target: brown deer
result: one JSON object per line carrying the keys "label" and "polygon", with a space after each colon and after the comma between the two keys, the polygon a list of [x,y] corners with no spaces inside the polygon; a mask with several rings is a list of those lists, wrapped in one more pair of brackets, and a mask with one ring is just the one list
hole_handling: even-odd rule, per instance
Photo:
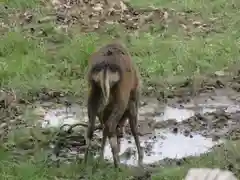
{"label": "brown deer", "polygon": [[108,137],[112,152],[115,167],[117,168],[119,164],[120,138],[125,121],[128,119],[133,137],[134,137],[138,153],[138,162],[139,166],[142,166],[143,156],[143,152],[141,148],[137,128],[139,99],[140,95],[140,76],[136,67],[133,63],[129,53],[123,45],[116,41],[101,48],[89,58],[88,67],[88,82],[89,86],[88,105],[88,116],[87,145],[84,158],[86,163],[89,150],[93,136],[95,121],[96,117],[98,117],[103,127],[103,135],[100,155],[100,159],[103,159],[104,150],[107,137]]}

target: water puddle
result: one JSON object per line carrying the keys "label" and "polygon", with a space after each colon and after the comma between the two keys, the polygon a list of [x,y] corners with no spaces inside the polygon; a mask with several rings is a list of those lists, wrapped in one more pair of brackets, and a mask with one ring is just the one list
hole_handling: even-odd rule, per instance
{"label": "water puddle", "polygon": [[[156,135],[152,136],[144,136],[140,137],[141,141],[141,145],[144,149],[144,161],[143,159],[144,164],[149,164],[157,162],[165,158],[169,158],[176,159],[185,157],[190,156],[196,156],[207,152],[215,145],[220,142],[212,142],[212,140],[204,137],[198,134],[193,134],[187,137],[182,134],[174,134],[165,130],[155,130]],[[132,137],[122,139],[121,144],[120,159],[122,163],[130,165],[137,165],[137,158],[138,160],[137,152],[135,144],[133,137]],[[111,149],[109,144],[107,144],[104,155],[106,159],[112,160],[112,156]]]}
{"label": "water puddle", "polygon": [[42,127],[45,128],[59,127],[65,124],[73,125],[80,121],[78,121],[75,113],[67,113],[66,108],[61,108],[59,109],[55,109],[49,110],[46,114],[42,123]]}
{"label": "water puddle", "polygon": [[163,112],[161,114],[154,117],[154,120],[159,121],[163,121],[171,119],[174,119],[178,121],[179,122],[189,118],[195,115],[195,112],[193,110],[183,109],[175,108],[168,106],[166,106],[163,110]]}
{"label": "water puddle", "polygon": [[202,113],[213,112],[217,110],[218,109],[222,109],[229,113],[234,113],[238,111],[240,111],[240,105],[234,100],[233,100],[237,93],[232,90],[228,90],[220,89],[218,90],[216,90],[214,94],[210,95],[202,94],[197,97],[196,97],[193,99],[188,103],[183,105],[184,107],[185,108],[194,110],[196,112]]}
{"label": "water puddle", "polygon": [[[144,163],[147,164],[156,162],[161,160],[165,158],[181,158],[186,156],[195,155],[199,155],[208,151],[211,147],[215,145],[211,139],[207,139],[198,134],[194,134],[192,138],[191,137],[187,137],[182,134],[175,134],[165,131],[159,129],[154,131],[154,135],[145,135],[140,137],[141,141],[141,145],[144,149],[145,152],[144,157]],[[85,121],[86,119],[86,112],[84,109],[84,115],[75,111],[82,111],[82,108],[80,107],[73,109],[66,114],[66,108],[62,107],[63,108],[49,110],[46,114],[42,123],[42,128],[55,127],[59,127],[65,124],[74,124],[79,122],[80,120]],[[132,136],[122,139],[121,146],[120,158],[122,163],[133,165],[137,165],[137,156],[135,143]],[[158,120],[178,119],[180,121],[188,118],[194,115],[195,112],[192,110],[173,108],[167,105],[163,110],[162,108],[163,113],[157,113],[153,119]],[[105,158],[111,160],[112,156],[111,149],[108,143],[107,143],[104,154]],[[144,112],[139,116],[145,117]],[[153,133],[152,128],[148,132]]]}
{"label": "water puddle", "polygon": [[87,122],[88,118],[87,117],[87,113],[86,108],[84,108],[76,104],[75,104],[70,108],[66,109],[66,107],[62,107],[54,109],[51,109],[46,112],[41,124],[42,128],[56,128],[60,127],[65,124],[72,125],[81,122]]}
{"label": "water puddle", "polygon": [[[209,112],[213,112],[219,109],[224,109],[226,112],[233,113],[240,111],[240,105],[235,103],[237,102],[232,100],[224,93],[225,91],[218,90],[216,94],[210,96],[205,95],[201,95],[193,99],[187,104],[174,104],[174,106],[166,105],[159,104],[158,101],[152,100],[148,100],[145,105],[141,106],[139,110],[139,121],[145,120],[149,118],[156,121],[162,121],[175,119],[176,121],[180,122],[189,118],[195,115],[195,113],[200,113],[204,114]],[[82,121],[87,122],[87,111],[85,107],[81,107],[75,104],[70,108],[67,112],[65,107],[54,109],[49,110],[45,115],[44,120],[43,127],[56,127],[60,126],[64,124],[73,124],[77,122]],[[222,96],[217,96],[220,94]]]}
{"label": "water puddle", "polygon": [[[145,149],[144,160],[145,164],[153,163],[161,160],[165,158],[180,158],[188,156],[195,156],[209,151],[211,147],[220,142],[218,141],[214,142],[210,139],[204,137],[199,134],[192,134],[188,137],[182,134],[174,134],[163,128],[154,130],[150,128],[147,133],[142,133],[141,140],[141,146]],[[221,96],[216,95],[210,96],[201,96],[197,97],[186,104],[173,104],[175,106],[158,104],[158,101],[148,101],[139,108],[139,122],[146,122],[146,120],[163,121],[175,119],[176,121],[180,122],[193,116],[197,113],[202,113],[213,112],[220,108],[230,113],[236,112],[240,110],[239,104],[237,104],[226,95],[220,93]],[[85,106],[84,108],[74,104],[67,112],[65,107],[48,110],[42,123],[42,128],[55,127],[59,127],[65,124],[74,124],[80,122],[87,122],[87,112]],[[121,140],[121,162],[132,165],[137,165],[137,155],[135,143],[132,136],[127,136]],[[104,155],[106,159],[112,159],[111,148],[107,142]],[[97,135],[101,136],[101,132]],[[145,128],[139,131],[144,131]]]}

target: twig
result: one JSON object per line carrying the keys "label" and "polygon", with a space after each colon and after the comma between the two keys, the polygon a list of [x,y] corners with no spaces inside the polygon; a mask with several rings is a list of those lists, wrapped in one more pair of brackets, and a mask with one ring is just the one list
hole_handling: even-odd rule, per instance
{"label": "twig", "polygon": [[[76,123],[78,124],[70,125],[70,126],[68,130],[66,131],[69,133],[73,131],[71,130],[77,126],[82,126],[87,128],[88,126],[88,124],[82,123]],[[102,125],[100,124],[96,126],[94,130],[96,131],[97,130],[102,129]]]}

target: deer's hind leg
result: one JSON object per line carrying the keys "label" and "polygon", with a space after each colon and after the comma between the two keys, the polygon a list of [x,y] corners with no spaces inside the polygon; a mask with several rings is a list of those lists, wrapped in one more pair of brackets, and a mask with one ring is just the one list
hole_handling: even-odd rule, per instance
{"label": "deer's hind leg", "polygon": [[84,162],[87,163],[88,155],[89,150],[91,146],[91,143],[93,136],[95,126],[95,122],[98,111],[98,110],[100,103],[100,99],[101,95],[99,90],[96,85],[95,87],[94,84],[90,91],[90,93],[88,99],[88,103],[87,107],[88,113],[88,122],[87,135],[86,140],[87,146],[85,152],[84,158]]}
{"label": "deer's hind leg", "polygon": [[129,113],[128,108],[123,115],[121,119],[118,124],[117,129],[117,137],[118,149],[118,153],[120,153],[121,147],[121,138],[123,138],[124,134],[124,127],[129,116]]}
{"label": "deer's hind leg", "polygon": [[139,90],[138,92],[137,90],[132,92],[131,97],[129,101],[129,122],[131,131],[134,138],[138,153],[138,162],[139,166],[142,166],[143,164],[143,150],[140,145],[140,143],[138,131],[138,117],[139,99]]}
{"label": "deer's hind leg", "polygon": [[101,148],[100,153],[100,160],[103,160],[104,158],[104,153],[106,142],[108,136],[108,132],[107,130],[109,129],[105,128],[105,123],[106,119],[108,119],[110,112],[108,109],[105,109],[102,113],[100,117],[99,115],[99,119],[103,127],[102,134]]}

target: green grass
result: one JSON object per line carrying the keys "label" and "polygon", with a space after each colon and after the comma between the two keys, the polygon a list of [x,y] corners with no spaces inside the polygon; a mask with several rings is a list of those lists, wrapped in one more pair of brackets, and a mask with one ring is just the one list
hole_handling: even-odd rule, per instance
{"label": "green grass", "polygon": [[[95,161],[90,161],[89,166],[85,166],[83,163],[76,161],[69,164],[61,163],[59,167],[53,164],[48,161],[48,154],[42,150],[40,150],[36,142],[34,146],[35,151],[30,155],[20,156],[12,155],[11,151],[4,151],[2,147],[0,150],[0,178],[4,180],[24,180],[28,179],[35,180],[66,179],[76,179],[83,178],[92,180],[103,179],[109,180],[113,178],[118,180],[131,179],[133,175],[137,175],[143,171],[133,170],[122,168],[122,171],[120,172],[115,171],[112,164],[99,164]],[[240,178],[239,159],[240,155],[238,150],[240,146],[239,140],[238,142],[224,144],[226,146],[216,147],[214,151],[201,156],[202,157],[192,157],[186,158],[179,166],[173,165],[169,165],[163,168],[156,167],[152,175],[152,179],[157,180],[180,180],[184,178],[189,168],[195,168],[199,167],[204,168],[218,168],[230,170]],[[17,142],[13,140],[11,144],[15,144],[18,148],[19,144],[19,141]],[[4,144],[4,148],[9,147]],[[20,136],[19,131],[16,135]],[[25,137],[27,134],[25,132]]]}
{"label": "green grass", "polygon": [[[193,29],[193,34],[191,38],[186,36],[181,28],[170,22],[168,30],[161,30],[155,25],[150,32],[140,32],[137,37],[130,35],[130,44],[127,40],[127,34],[121,33],[122,39],[129,48],[135,62],[139,65],[140,71],[145,81],[152,81],[160,79],[166,80],[175,77],[188,77],[197,74],[206,74],[233,65],[238,62],[239,52],[239,42],[240,34],[238,30],[240,26],[239,21],[239,4],[236,0],[225,4],[222,0],[215,0],[210,3],[203,1],[194,3],[193,0],[189,1],[160,1],[155,3],[159,6],[168,7],[178,7],[178,11],[183,11],[187,8],[200,13],[197,18],[206,23],[213,17],[218,18],[213,26],[221,32],[217,33],[211,32],[209,34],[196,32]],[[48,35],[48,37],[43,37],[37,33],[30,37],[20,27],[14,28],[12,32],[8,32],[1,36],[0,55],[1,72],[0,81],[2,86],[16,89],[18,93],[23,94],[29,91],[37,91],[45,87],[73,93],[82,97],[86,90],[85,86],[84,75],[86,68],[88,56],[98,47],[112,38],[104,34],[90,33],[83,35],[79,33],[75,33],[69,36],[59,32],[54,29],[55,25],[51,23],[47,23],[41,27]],[[7,1],[9,8],[24,8],[31,7],[34,1],[22,1]],[[111,33],[116,35],[118,28],[112,27]],[[149,3],[143,1],[137,1],[136,4],[144,5]],[[189,18],[197,16],[189,14]],[[48,49],[56,49],[54,53]],[[232,8],[234,3],[237,8]],[[38,16],[44,16],[41,12]],[[11,10],[5,10],[6,13]]]}
{"label": "green grass", "polygon": [[[177,0],[173,1],[163,0],[153,0],[149,1],[141,0],[131,0],[132,4],[137,7],[143,7],[147,5],[153,5],[157,7],[163,7],[172,8],[179,12],[184,12],[192,10],[194,12],[186,14],[186,17],[212,25],[215,30],[208,33],[200,31],[196,28],[191,29],[192,34],[189,38],[176,21],[170,22],[168,29],[162,29],[161,25],[154,24],[148,32],[139,32],[138,36],[121,32],[121,27],[109,27],[107,33],[97,34],[99,33],[79,33],[77,29],[72,29],[72,33],[68,35],[61,33],[55,29],[56,24],[50,23],[42,24],[40,28],[49,36],[46,37],[38,32],[31,34],[27,32],[19,26],[15,26],[11,18],[8,20],[8,14],[29,9],[36,8],[36,14],[40,17],[44,17],[44,10],[39,8],[40,6],[39,1],[31,0],[5,0],[1,2],[7,5],[8,9],[0,8],[0,22],[4,22],[10,26],[8,31],[4,30],[0,37],[0,82],[2,88],[13,88],[19,97],[27,97],[31,93],[39,92],[43,88],[69,93],[79,98],[85,97],[86,89],[86,83],[84,78],[87,66],[87,60],[90,54],[103,44],[112,38],[112,36],[118,34],[126,44],[135,61],[138,65],[145,84],[173,79],[180,79],[196,75],[203,75],[235,65],[239,62],[240,22],[240,4],[238,0],[227,1],[219,0],[214,0],[210,1],[204,0]],[[87,168],[80,164],[61,165],[60,168],[52,167],[48,167],[46,163],[46,155],[42,152],[36,151],[31,158],[27,158],[14,162],[12,158],[11,152],[0,151],[0,177],[4,180],[23,180],[32,179],[37,180],[60,179],[76,179],[82,175],[86,176],[90,179],[125,179],[126,173],[116,173],[111,166],[101,167],[95,168],[95,165]],[[159,173],[155,174],[153,179],[160,180],[179,180],[183,178],[190,167],[216,167],[227,168],[231,163],[236,174],[240,177],[237,147],[232,146],[226,151],[220,149],[215,153],[211,153],[200,158],[192,158],[181,166],[167,167],[163,169],[159,169]],[[217,19],[211,23],[211,17]],[[17,143],[18,139],[14,139],[12,143]],[[0,25],[0,33],[3,28]]]}

